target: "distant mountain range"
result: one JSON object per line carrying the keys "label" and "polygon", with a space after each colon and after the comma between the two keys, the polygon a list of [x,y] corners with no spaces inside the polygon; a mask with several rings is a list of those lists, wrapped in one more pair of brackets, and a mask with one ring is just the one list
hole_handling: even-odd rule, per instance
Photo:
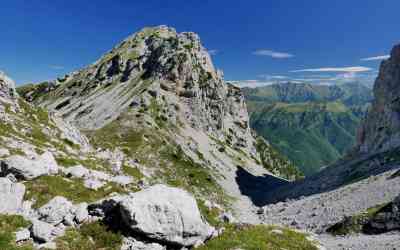
{"label": "distant mountain range", "polygon": [[332,86],[292,83],[284,83],[255,88],[243,88],[250,115],[250,125],[259,134],[269,141],[276,148],[285,155],[307,175],[317,172],[322,168],[338,159],[355,144],[355,137],[358,126],[373,98],[371,89],[360,83],[349,83],[341,85],[330,85]]}

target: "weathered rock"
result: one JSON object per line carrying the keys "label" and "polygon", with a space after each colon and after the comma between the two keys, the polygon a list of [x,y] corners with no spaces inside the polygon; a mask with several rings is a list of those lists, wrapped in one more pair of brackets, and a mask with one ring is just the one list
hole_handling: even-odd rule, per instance
{"label": "weathered rock", "polygon": [[156,243],[147,243],[135,240],[136,239],[130,238],[125,238],[121,247],[121,250],[166,250],[166,247]]}
{"label": "weathered rock", "polygon": [[77,165],[77,166],[70,167],[64,170],[64,172],[68,175],[72,176],[73,177],[80,178],[84,178],[89,176],[89,170],[81,165]]}
{"label": "weathered rock", "polygon": [[[64,221],[64,219],[74,217],[70,216],[75,213],[75,208],[72,203],[65,198],[60,196],[56,196],[45,205],[40,208],[39,208],[38,212],[40,216],[40,220],[44,221],[53,225],[56,225]],[[66,222],[71,221],[71,219]]]}
{"label": "weathered rock", "polygon": [[8,149],[4,148],[0,148],[0,157],[5,157],[10,155],[10,153]]}
{"label": "weathered rock", "polygon": [[18,155],[14,155],[7,158],[1,162],[1,175],[4,176],[10,173],[14,174],[18,179],[31,180],[43,175],[47,175],[54,174],[58,173],[58,166],[54,158],[50,152],[46,152],[38,157],[34,159],[29,159],[23,156]]}
{"label": "weathered rock", "polygon": [[65,232],[61,229],[56,227],[48,223],[38,220],[32,220],[31,233],[34,239],[40,242],[48,242],[52,241],[55,237],[60,236]]}
{"label": "weathered rock", "polygon": [[31,180],[43,175],[48,175],[48,169],[42,165],[37,161],[28,159],[22,156],[15,155],[9,157],[1,162],[1,174],[4,176],[9,173],[13,173],[17,178],[27,180]]}
{"label": "weathered rock", "polygon": [[120,202],[120,209],[123,221],[132,230],[140,233],[151,239],[165,242],[169,244],[176,244],[184,246],[192,246],[204,241],[212,235],[215,229],[211,227],[202,220],[196,201],[190,194],[183,190],[162,185],[156,185],[149,188],[133,194]]}
{"label": "weathered rock", "polygon": [[0,178],[0,214],[14,214],[18,212],[22,207],[22,203],[25,192],[25,187],[23,184],[19,183],[15,183],[11,182],[8,178]]}
{"label": "weathered rock", "polygon": [[25,229],[27,228],[20,230],[15,233],[15,238],[16,240],[14,241],[19,242],[26,241],[30,239],[30,233],[29,229]]}
{"label": "weathered rock", "polygon": [[103,181],[102,181],[95,179],[86,179],[84,182],[84,186],[90,189],[97,190],[107,184]]}
{"label": "weathered rock", "polygon": [[132,183],[133,183],[133,178],[129,176],[126,176],[120,175],[118,176],[114,176],[111,180],[111,181],[120,185],[124,185],[122,186],[128,185]]}
{"label": "weathered rock", "polygon": [[57,174],[58,172],[58,165],[52,153],[51,153],[47,151],[41,155],[40,154],[39,161],[40,159],[40,164],[44,165],[47,170],[48,170],[48,174],[52,175],[53,174]]}
{"label": "weathered rock", "polygon": [[75,215],[75,221],[79,224],[83,223],[84,222],[88,219],[89,215],[88,210],[88,204],[86,203],[81,203],[76,206]]}
{"label": "weathered rock", "polygon": [[369,111],[367,116],[360,129],[358,135],[358,150],[362,153],[374,153],[391,149],[400,146],[400,78],[400,45],[395,45],[391,52],[391,56],[389,59],[382,62],[379,73],[374,86],[374,95],[375,99]]}
{"label": "weathered rock", "polygon": [[400,230],[400,196],[398,196],[395,200],[383,208],[378,211],[371,219],[369,223],[366,227],[366,230],[369,231],[373,232],[382,233],[391,231],[396,230]]}
{"label": "weathered rock", "polygon": [[9,103],[13,101],[17,95],[15,89],[15,83],[1,71],[0,72],[0,101]]}

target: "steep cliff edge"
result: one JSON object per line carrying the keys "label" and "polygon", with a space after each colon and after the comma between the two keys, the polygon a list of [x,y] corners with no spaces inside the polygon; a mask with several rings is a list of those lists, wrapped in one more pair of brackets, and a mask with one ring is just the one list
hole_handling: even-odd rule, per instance
{"label": "steep cliff edge", "polygon": [[364,179],[398,168],[400,161],[398,154],[400,149],[399,138],[400,125],[399,121],[399,104],[397,103],[400,91],[400,46],[396,45],[392,50],[390,58],[382,62],[379,73],[374,86],[374,95],[375,99],[366,117],[360,126],[357,146],[347,155],[322,171],[299,182],[282,187],[280,191],[273,191],[265,195],[274,201],[279,200],[307,195],[317,194],[333,190],[342,186],[357,182]]}
{"label": "steep cliff edge", "polygon": [[400,146],[400,45],[396,45],[391,52],[391,56],[389,59],[382,62],[379,73],[374,86],[374,95],[375,99],[369,112],[359,131],[358,140],[358,149],[360,153],[372,153],[383,152],[394,148]]}

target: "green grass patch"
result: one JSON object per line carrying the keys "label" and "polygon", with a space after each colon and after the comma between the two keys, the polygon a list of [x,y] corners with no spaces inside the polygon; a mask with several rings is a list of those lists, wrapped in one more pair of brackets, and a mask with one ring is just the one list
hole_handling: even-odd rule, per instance
{"label": "green grass patch", "polygon": [[[225,232],[221,235],[209,241],[204,245],[196,249],[199,250],[231,250],[235,249],[252,250],[278,250],[282,249],[301,250],[317,250],[318,248],[311,242],[307,240],[306,235],[289,229],[280,227],[259,225],[255,226],[251,226],[227,225]],[[273,230],[278,230],[282,233],[275,233]]]}
{"label": "green grass patch", "polygon": [[140,171],[139,169],[135,167],[131,167],[126,165],[123,165],[122,168],[124,173],[130,176],[134,177],[134,178],[139,180],[143,178],[144,176]]}
{"label": "green grass patch", "polygon": [[64,250],[91,250],[95,249],[110,250],[117,250],[121,248],[122,242],[122,237],[120,233],[116,233],[111,230],[101,221],[97,221],[92,223],[84,224],[78,229],[69,229],[64,236],[57,239],[57,249]]}
{"label": "green grass patch", "polygon": [[0,249],[5,250],[33,250],[33,248],[30,244],[28,245],[20,246],[16,246],[15,241],[15,233],[18,229],[23,228],[29,227],[31,225],[30,222],[26,221],[22,216],[12,215],[0,215]]}
{"label": "green grass patch", "polygon": [[82,180],[76,179],[67,179],[60,176],[42,176],[37,179],[25,183],[27,191],[25,195],[25,199],[34,199],[37,201],[34,205],[35,209],[45,204],[49,201],[56,196],[62,196],[75,203],[86,202],[93,202],[100,199],[105,197],[114,192],[121,193],[127,192],[121,187],[115,184],[110,183],[97,190],[92,190],[85,187]]}

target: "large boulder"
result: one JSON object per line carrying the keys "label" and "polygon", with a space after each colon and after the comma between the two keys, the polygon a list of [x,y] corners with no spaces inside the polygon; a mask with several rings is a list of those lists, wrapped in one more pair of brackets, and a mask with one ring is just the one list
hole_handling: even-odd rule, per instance
{"label": "large boulder", "polygon": [[24,195],[25,193],[25,186],[22,184],[18,183],[14,183],[10,180],[7,178],[0,178],[0,214],[15,214],[21,209]]}
{"label": "large boulder", "polygon": [[5,176],[10,173],[14,174],[18,179],[31,180],[44,175],[56,174],[58,171],[58,166],[53,156],[50,152],[47,152],[33,159],[30,159],[19,155],[15,155],[11,156],[0,162],[1,168],[0,176]]}
{"label": "large boulder", "polygon": [[394,201],[390,203],[378,211],[373,217],[370,221],[366,228],[366,230],[371,231],[374,233],[382,233],[395,230],[400,230],[400,196],[398,196]]}
{"label": "large boulder", "polygon": [[67,219],[67,223],[71,221],[73,219],[75,212],[76,209],[72,203],[65,198],[60,196],[56,196],[46,204],[44,206],[40,207],[38,211],[40,218],[40,220],[44,221],[53,225],[57,225]]}
{"label": "large boulder", "polygon": [[181,189],[170,187],[163,185],[156,185],[139,192],[129,195],[119,203],[122,220],[130,229],[151,239],[159,241],[168,244],[184,246],[191,246],[199,244],[211,237],[215,229],[203,221],[195,199],[187,192]]}
{"label": "large boulder", "polygon": [[65,230],[61,227],[55,227],[55,226],[45,222],[38,220],[32,220],[32,225],[30,229],[32,235],[35,240],[39,242],[49,242],[56,238],[57,237],[63,235]]}

